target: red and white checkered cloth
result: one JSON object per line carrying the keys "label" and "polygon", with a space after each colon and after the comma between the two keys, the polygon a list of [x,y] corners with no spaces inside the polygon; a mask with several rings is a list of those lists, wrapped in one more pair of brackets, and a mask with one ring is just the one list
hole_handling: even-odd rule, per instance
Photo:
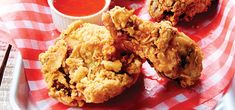
{"label": "red and white checkered cloth", "polygon": [[[83,107],[83,109],[160,109],[205,109],[214,109],[219,99],[223,96],[233,77],[235,70],[235,4],[234,0],[219,0],[213,3],[213,5],[208,12],[195,17],[192,23],[181,23],[177,26],[179,30],[184,32],[197,42],[204,52],[203,69],[200,83],[194,87],[185,89],[180,87],[176,83],[163,78],[160,78],[152,68],[146,62],[143,66],[143,78],[132,87],[119,96],[103,104],[88,104]],[[75,109],[71,107],[66,106],[49,97],[47,93],[48,90],[46,84],[40,71],[41,66],[38,60],[38,55],[49,47],[60,34],[53,25],[50,13],[50,8],[48,7],[47,0],[16,0],[13,2],[0,5],[0,31],[8,32],[21,52],[23,57],[24,71],[26,75],[33,101],[39,109]],[[118,5],[136,9],[136,14],[144,19],[150,19],[150,18],[147,12],[147,7],[144,0],[113,0],[111,6]]]}

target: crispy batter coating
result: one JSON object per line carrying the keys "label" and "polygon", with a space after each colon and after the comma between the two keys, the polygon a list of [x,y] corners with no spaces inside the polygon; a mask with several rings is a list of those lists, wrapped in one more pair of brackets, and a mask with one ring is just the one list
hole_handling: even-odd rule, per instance
{"label": "crispy batter coating", "polygon": [[46,52],[39,55],[39,59],[42,64],[42,71],[48,86],[49,91],[49,95],[54,98],[67,105],[74,106],[81,106],[85,103],[101,103],[108,100],[113,97],[118,95],[124,90],[134,84],[138,77],[141,71],[141,67],[142,63],[141,59],[137,56],[133,54],[123,50],[119,48],[114,44],[114,40],[111,36],[109,31],[103,26],[98,26],[93,24],[85,23],[80,22],[82,21],[77,21],[70,25],[61,35],[57,40],[54,46],[50,47]]}
{"label": "crispy batter coating", "polygon": [[158,22],[160,22],[162,20],[167,20],[171,21],[173,25],[178,24],[176,23],[180,20],[190,21],[193,17],[194,16],[199,13],[205,12],[211,4],[211,1],[213,0],[150,0],[149,5],[149,14]]}
{"label": "crispy batter coating", "polygon": [[178,31],[177,29],[171,26],[170,22],[153,23],[149,21],[144,21],[140,19],[135,15],[133,15],[133,11],[130,11],[124,8],[119,7],[115,7],[109,11],[104,14],[102,19],[104,24],[111,33],[116,41],[122,48],[132,52],[138,55],[143,59],[146,59],[155,69],[160,75],[168,77],[168,78],[180,81],[181,86],[184,87],[190,86],[195,84],[195,83],[199,78],[201,74],[202,68],[202,54],[201,50],[197,44],[191,39],[183,33]]}

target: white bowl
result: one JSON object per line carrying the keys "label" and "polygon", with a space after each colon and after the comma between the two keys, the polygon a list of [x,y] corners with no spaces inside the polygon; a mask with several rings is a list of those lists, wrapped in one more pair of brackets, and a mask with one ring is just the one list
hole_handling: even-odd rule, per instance
{"label": "white bowl", "polygon": [[55,8],[53,4],[53,0],[48,0],[48,3],[50,7],[51,11],[52,18],[54,23],[55,27],[61,32],[66,29],[68,25],[74,21],[79,20],[81,20],[85,22],[101,25],[102,23],[102,18],[101,20],[102,13],[108,10],[111,0],[105,0],[105,6],[98,12],[94,14],[86,16],[79,17],[75,16],[71,16],[64,14],[60,12]]}

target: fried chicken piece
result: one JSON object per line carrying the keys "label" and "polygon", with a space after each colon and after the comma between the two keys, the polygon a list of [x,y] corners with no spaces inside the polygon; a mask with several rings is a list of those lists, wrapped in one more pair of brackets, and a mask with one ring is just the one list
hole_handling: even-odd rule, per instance
{"label": "fried chicken piece", "polygon": [[198,80],[201,74],[202,68],[202,61],[203,55],[201,50],[197,44],[191,39],[183,33],[179,31],[175,28],[168,22],[153,23],[149,21],[142,20],[135,15],[133,15],[133,11],[130,11],[124,8],[116,7],[103,14],[103,23],[111,33],[117,43],[124,49],[132,52],[138,55],[143,59],[145,59],[154,67],[158,74],[165,76],[171,79],[178,80],[183,88],[189,86],[196,84],[194,83]]}
{"label": "fried chicken piece", "polygon": [[118,47],[116,45],[113,38],[108,30],[104,26],[100,26],[79,21],[77,21],[70,25],[61,35],[56,41],[54,46],[50,47],[46,52],[39,55],[39,59],[42,64],[42,72],[46,81],[48,85],[49,93],[50,96],[67,105],[74,106],[81,106],[85,103],[102,103],[122,93],[125,89],[129,87],[135,83],[141,71],[142,61],[138,56],[126,51],[122,50]]}
{"label": "fried chicken piece", "polygon": [[158,22],[160,22],[162,20],[167,20],[171,21],[173,25],[176,25],[178,21],[182,20],[189,21],[197,14],[200,13],[207,11],[208,7],[211,5],[211,1],[213,0],[150,0],[149,5],[149,9],[148,9],[150,16],[151,16]]}

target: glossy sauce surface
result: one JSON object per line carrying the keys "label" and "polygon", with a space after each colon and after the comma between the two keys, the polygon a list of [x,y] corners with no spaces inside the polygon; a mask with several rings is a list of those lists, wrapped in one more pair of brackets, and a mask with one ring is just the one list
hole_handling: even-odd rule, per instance
{"label": "glossy sauce surface", "polygon": [[53,3],[54,7],[60,12],[67,15],[73,16],[77,16],[77,17],[81,16],[85,16],[94,14],[100,11],[105,5],[105,0],[54,0]]}

